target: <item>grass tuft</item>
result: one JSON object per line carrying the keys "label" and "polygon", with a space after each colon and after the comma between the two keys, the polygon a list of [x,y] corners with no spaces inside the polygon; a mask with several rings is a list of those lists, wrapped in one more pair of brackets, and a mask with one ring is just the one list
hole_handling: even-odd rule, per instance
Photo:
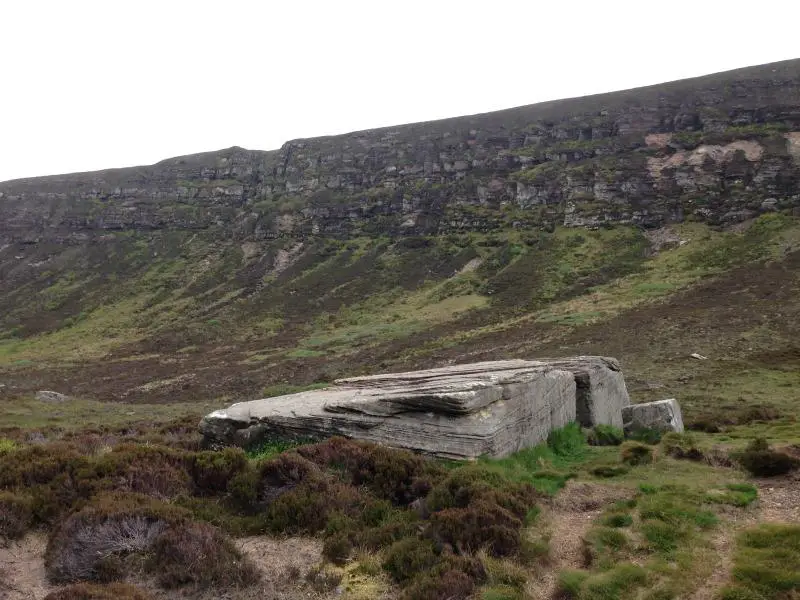
{"label": "grass tuft", "polygon": [[742,531],[737,539],[737,547],[734,557],[733,582],[723,590],[721,596],[723,600],[743,600],[769,598],[794,598],[800,591],[800,525],[794,524],[764,523]]}

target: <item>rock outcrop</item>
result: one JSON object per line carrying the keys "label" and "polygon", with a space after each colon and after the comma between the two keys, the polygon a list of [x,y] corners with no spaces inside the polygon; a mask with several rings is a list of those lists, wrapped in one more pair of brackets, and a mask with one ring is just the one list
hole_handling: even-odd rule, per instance
{"label": "rock outcrop", "polygon": [[603,357],[578,357],[577,358],[550,360],[546,362],[551,366],[568,370],[573,373],[576,383],[576,420],[584,427],[592,427],[598,424],[605,424],[623,428],[622,409],[630,404],[628,393],[619,363],[615,359]]}
{"label": "rock outcrop", "polygon": [[583,418],[588,424],[621,422],[620,409],[629,402],[621,372],[615,360],[601,357],[578,357],[570,359],[547,361],[510,360],[460,365],[422,371],[343,379],[330,388],[235,404],[226,409],[213,412],[202,420],[200,428],[209,446],[230,444],[252,446],[269,439],[316,438],[340,435],[418,451],[441,457],[459,459],[487,456],[500,457],[544,441],[550,432],[576,420],[579,387]]}
{"label": "rock outcrop", "polygon": [[259,240],[281,236],[405,234],[428,234],[461,231],[485,231],[507,227],[597,226],[622,223],[653,227],[690,218],[718,224],[739,222],[761,213],[800,207],[800,59],[627,91],[538,104],[484,114],[288,142],[278,150],[266,152],[235,148],[165,160],[151,166],[0,182],[0,243],[50,239],[79,241],[105,231],[221,229],[234,238]]}
{"label": "rock outcrop", "polygon": [[684,426],[680,406],[676,398],[646,403],[628,405],[622,409],[623,426],[626,436],[639,431],[654,430],[664,432],[684,432]]}

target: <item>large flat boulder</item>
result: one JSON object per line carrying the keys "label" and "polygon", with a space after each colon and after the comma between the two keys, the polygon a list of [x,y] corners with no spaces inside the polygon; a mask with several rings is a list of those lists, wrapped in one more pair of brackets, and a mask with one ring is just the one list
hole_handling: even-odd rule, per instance
{"label": "large flat boulder", "polygon": [[[360,377],[339,380],[330,388],[235,404],[226,409],[213,412],[201,420],[200,429],[209,445],[229,445],[252,446],[269,439],[304,438],[321,438],[338,435],[414,450],[441,457],[459,459],[487,456],[500,457],[545,441],[549,432],[576,420],[577,378],[588,380],[588,394],[595,390],[598,405],[609,401],[613,387],[600,375],[602,369],[611,370],[606,358],[580,357],[561,361],[510,360],[458,365],[421,371]],[[599,419],[613,409],[596,410]],[[608,374],[608,381],[616,381],[616,375]],[[621,401],[614,397],[614,407]]]}

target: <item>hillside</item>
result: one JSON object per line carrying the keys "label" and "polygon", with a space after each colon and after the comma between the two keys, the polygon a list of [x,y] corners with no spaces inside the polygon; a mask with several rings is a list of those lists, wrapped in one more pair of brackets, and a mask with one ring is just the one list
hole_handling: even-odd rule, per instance
{"label": "hillside", "polygon": [[[227,150],[174,158],[150,166],[0,182],[0,599],[96,600],[305,598],[359,600],[794,600],[800,588],[800,423],[800,59],[639,89],[527,106],[494,113],[290,142],[277,151]],[[254,449],[203,450],[197,424],[201,415],[232,402],[324,387],[338,377],[506,358],[538,358],[600,354],[619,358],[633,402],[677,397],[690,433],[627,439],[613,427],[555,429],[544,443],[501,458],[457,463],[337,438],[315,444],[271,442]],[[56,390],[70,398],[37,400],[36,390]]]}
{"label": "hillside", "polygon": [[[253,398],[274,385],[306,385],[340,375],[442,363],[469,358],[593,352],[618,355],[645,396],[672,394],[700,399],[710,386],[727,386],[727,375],[751,367],[778,385],[790,384],[797,359],[795,303],[800,167],[800,59],[624,92],[528,106],[501,112],[288,143],[274,153],[233,149],[166,160],[153,166],[13,181],[0,184],[0,366],[6,394],[49,388],[103,401],[152,402]],[[701,364],[686,357],[694,351],[713,358]]]}

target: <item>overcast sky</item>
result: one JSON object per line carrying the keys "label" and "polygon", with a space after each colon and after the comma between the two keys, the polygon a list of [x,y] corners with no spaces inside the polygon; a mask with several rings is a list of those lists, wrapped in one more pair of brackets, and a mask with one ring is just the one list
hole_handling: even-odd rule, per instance
{"label": "overcast sky", "polygon": [[736,0],[600,1],[406,0],[402,1],[216,0],[102,0],[0,0],[0,181],[12,178],[152,163],[167,157],[235,146],[259,149],[275,149],[287,140],[500,109],[552,99],[617,90],[800,56],[800,38],[792,32],[800,16],[800,2],[763,0],[738,6]]}

